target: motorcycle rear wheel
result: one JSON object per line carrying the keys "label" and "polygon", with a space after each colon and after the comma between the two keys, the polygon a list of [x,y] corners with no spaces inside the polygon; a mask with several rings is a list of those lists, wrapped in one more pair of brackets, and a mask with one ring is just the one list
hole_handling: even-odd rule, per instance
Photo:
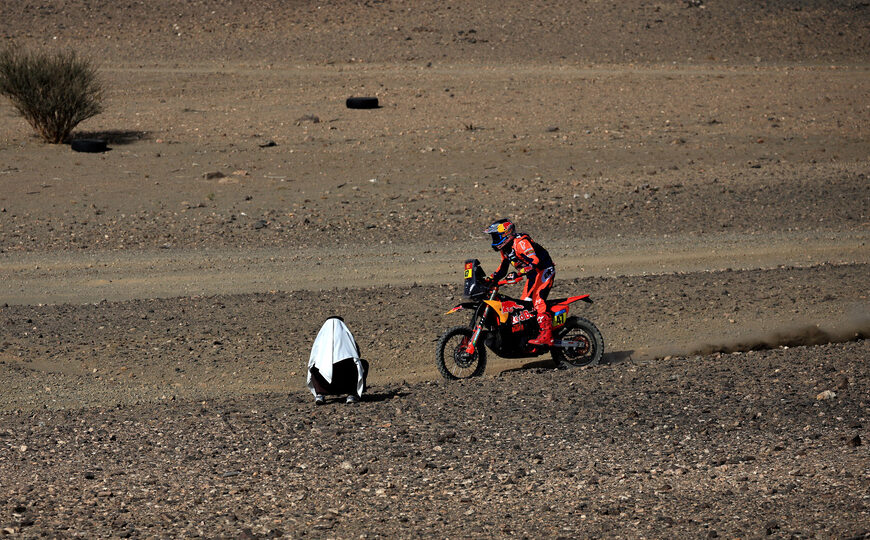
{"label": "motorcycle rear wheel", "polygon": [[477,346],[474,354],[469,355],[465,350],[473,332],[471,328],[464,326],[457,326],[447,330],[439,340],[437,348],[437,364],[439,371],[445,379],[455,380],[481,376],[485,372],[486,362],[486,349],[482,342]]}
{"label": "motorcycle rear wheel", "polygon": [[604,342],[600,332],[594,323],[585,318],[572,316],[568,320],[565,325],[560,331],[558,339],[566,341],[579,341],[582,346],[571,348],[562,348],[552,347],[551,352],[552,358],[560,368],[571,368],[597,365],[603,356],[604,348]]}

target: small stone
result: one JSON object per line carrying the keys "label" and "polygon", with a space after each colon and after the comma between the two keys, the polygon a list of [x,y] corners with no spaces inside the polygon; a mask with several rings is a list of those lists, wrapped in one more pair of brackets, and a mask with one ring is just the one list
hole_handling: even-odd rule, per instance
{"label": "small stone", "polygon": [[217,179],[224,178],[226,175],[219,171],[213,171],[215,172],[210,172],[206,173],[203,175],[205,179]]}
{"label": "small stone", "polygon": [[306,114],[296,120],[295,124],[298,126],[306,122],[316,123],[320,123],[320,118],[315,115],[310,114]]}
{"label": "small stone", "polygon": [[836,398],[837,394],[829,389],[818,394],[816,397],[817,400],[828,400]]}
{"label": "small stone", "polygon": [[262,148],[273,147],[277,146],[276,142],[272,140],[270,140],[258,145]]}

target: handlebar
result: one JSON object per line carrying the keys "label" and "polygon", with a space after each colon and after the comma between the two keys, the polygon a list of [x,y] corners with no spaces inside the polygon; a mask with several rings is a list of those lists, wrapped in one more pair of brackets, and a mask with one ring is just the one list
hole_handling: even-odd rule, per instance
{"label": "handlebar", "polygon": [[487,275],[481,267],[478,259],[470,259],[465,261],[465,272],[464,295],[473,298],[481,296],[483,294],[491,294],[497,291],[500,286],[518,283],[526,277],[515,272],[509,272],[503,279],[496,281],[489,280]]}
{"label": "handlebar", "polygon": [[524,277],[516,275],[511,278],[507,278],[494,282],[487,280],[487,286],[491,288],[497,286],[510,285],[518,283],[522,281]]}

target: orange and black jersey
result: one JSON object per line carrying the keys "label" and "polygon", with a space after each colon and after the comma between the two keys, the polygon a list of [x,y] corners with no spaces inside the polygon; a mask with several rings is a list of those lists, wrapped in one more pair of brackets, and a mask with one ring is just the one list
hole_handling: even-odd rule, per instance
{"label": "orange and black jersey", "polygon": [[499,268],[489,277],[494,280],[502,279],[507,273],[511,263],[522,276],[535,271],[540,271],[554,266],[549,254],[543,247],[536,243],[526,234],[518,234],[505,249],[499,250],[502,258]]}

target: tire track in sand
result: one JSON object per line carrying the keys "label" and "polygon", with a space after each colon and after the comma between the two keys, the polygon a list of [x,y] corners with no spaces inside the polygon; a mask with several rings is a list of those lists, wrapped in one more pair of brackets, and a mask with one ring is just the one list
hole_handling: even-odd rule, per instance
{"label": "tire track in sand", "polygon": [[[137,299],[304,290],[313,291],[340,288],[362,288],[455,283],[464,259],[479,258],[487,270],[496,266],[497,258],[484,241],[480,240],[430,247],[408,244],[313,249],[302,252],[287,249],[162,250],[131,252],[6,253],[0,256],[0,303],[15,305],[71,303],[76,304]],[[806,266],[828,263],[870,263],[867,232],[833,233],[781,233],[761,235],[724,235],[615,238],[562,242],[544,240],[556,262],[560,279],[595,276],[626,276],[714,270]]]}

